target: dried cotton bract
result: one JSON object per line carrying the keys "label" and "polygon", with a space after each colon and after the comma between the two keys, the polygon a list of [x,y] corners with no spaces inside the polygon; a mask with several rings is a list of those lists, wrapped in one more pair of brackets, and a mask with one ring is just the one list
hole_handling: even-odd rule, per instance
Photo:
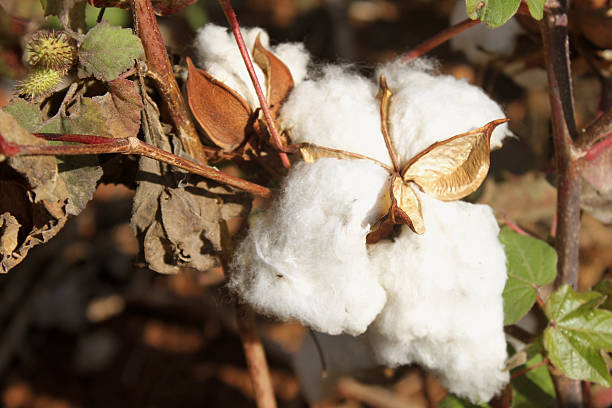
{"label": "dried cotton bract", "polygon": [[[367,247],[366,234],[385,211],[384,196],[388,190],[389,172],[371,160],[345,160],[322,158],[313,163],[299,163],[293,166],[284,182],[281,194],[269,209],[253,217],[248,235],[236,250],[229,286],[241,299],[253,305],[258,311],[285,319],[296,319],[322,332],[337,334],[344,332],[356,335],[365,333],[379,362],[392,366],[416,362],[437,372],[448,389],[475,402],[490,399],[509,379],[503,369],[506,356],[501,295],[506,279],[505,256],[497,237],[498,229],[490,207],[457,201],[443,202],[419,192],[426,232],[419,236],[405,226],[394,242],[384,241]],[[378,84],[337,67],[328,67],[316,78],[299,81],[280,111],[279,123],[288,130],[294,143],[310,143],[368,156],[389,165],[390,161],[381,132],[380,106]],[[426,64],[406,66],[398,62],[381,67],[377,72],[386,76],[393,95],[389,111],[390,134],[402,165],[435,142],[475,129],[504,116],[499,107],[477,88],[449,77],[435,77]],[[490,141],[497,147],[509,132],[505,124],[496,128]],[[219,61],[216,74],[233,70]]]}

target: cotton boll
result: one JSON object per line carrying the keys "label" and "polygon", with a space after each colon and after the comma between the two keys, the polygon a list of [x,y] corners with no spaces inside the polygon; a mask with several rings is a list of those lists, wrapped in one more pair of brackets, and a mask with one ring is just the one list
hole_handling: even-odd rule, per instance
{"label": "cotton boll", "polygon": [[381,131],[379,102],[376,98],[377,88],[375,84],[363,77],[349,72],[341,67],[327,67],[320,78],[305,81],[295,88],[283,106],[280,116],[281,126],[289,131],[293,143],[307,142],[326,147],[349,151],[371,157],[387,164],[391,164]]}
{"label": "cotton boll", "polygon": [[301,163],[292,168],[277,202],[253,222],[248,235],[236,251],[229,286],[240,298],[254,306],[257,311],[284,319],[297,319],[319,331],[331,334],[349,333],[355,335],[362,333],[380,311],[385,301],[385,293],[377,280],[376,271],[369,262],[365,241],[370,226],[380,214],[380,195],[385,191],[388,175],[384,169],[366,160],[322,159],[312,164]]}
{"label": "cotton boll", "polygon": [[[524,32],[519,23],[513,17],[503,25],[494,29],[490,28],[485,24],[479,24],[468,29],[451,38],[450,43],[452,50],[461,51],[465,54],[469,61],[478,64],[485,64],[496,57],[510,56],[515,48],[517,37]],[[468,18],[464,0],[458,0],[452,13],[449,22],[453,25]]]}
{"label": "cotton boll", "polygon": [[506,348],[503,330],[503,307],[502,294],[506,279],[506,264],[503,247],[497,238],[498,227],[490,207],[462,202],[441,202],[420,193],[426,230],[424,235],[417,235],[405,228],[395,242],[382,242],[370,247],[371,261],[381,272],[380,281],[387,294],[387,303],[368,331],[368,338],[379,361],[385,365],[394,366],[416,362],[436,372],[449,390],[474,402],[487,401],[509,381],[508,373],[503,371],[506,354]]}
{"label": "cotton boll", "polygon": [[[216,79],[222,82],[240,94],[253,109],[260,106],[256,93],[249,75],[232,33],[227,28],[207,23],[197,34],[194,46],[198,54],[198,64]],[[270,50],[286,64],[292,74],[295,83],[299,83],[304,79],[310,56],[301,44],[285,43],[270,48],[268,35],[262,28],[241,28],[242,35],[249,54],[252,59],[252,51],[258,35],[263,46]],[[266,79],[262,70],[254,63],[254,68],[261,86],[265,90]]]}
{"label": "cotton boll", "polygon": [[[489,98],[481,89],[470,84],[463,80],[458,80],[451,76],[435,76],[424,62],[420,62],[415,66],[406,64],[399,60],[384,66],[377,72],[378,76],[385,74],[390,89],[393,94],[389,112],[391,125],[390,130],[392,141],[403,164],[434,143],[481,127],[492,120],[504,118],[505,116],[498,104]],[[495,129],[491,138],[491,148],[500,147],[503,138],[512,134],[505,123]]]}

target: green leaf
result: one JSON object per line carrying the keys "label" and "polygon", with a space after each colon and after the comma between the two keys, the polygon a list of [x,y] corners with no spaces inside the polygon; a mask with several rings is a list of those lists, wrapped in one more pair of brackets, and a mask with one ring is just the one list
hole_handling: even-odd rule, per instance
{"label": "green leaf", "polygon": [[604,279],[593,287],[592,289],[607,296],[604,302],[600,306],[600,308],[608,310],[612,310],[612,280]]}
{"label": "green leaf", "polygon": [[[512,408],[546,408],[556,397],[554,385],[551,376],[547,367],[544,365],[529,371],[523,375],[517,377],[512,380],[514,394]],[[529,360],[523,367],[513,371],[517,372],[527,367],[532,367],[542,362],[544,359],[541,354],[537,354]]]}
{"label": "green leaf", "polygon": [[79,76],[82,78],[92,75],[96,78],[103,81],[110,81],[116,78],[122,73],[134,65],[134,60],[143,55],[144,51],[139,38],[132,34],[131,30],[112,26],[106,22],[102,22],[93,27],[86,35],[79,49]]}
{"label": "green leaf", "polygon": [[545,308],[545,313],[550,321],[548,327],[545,331],[545,345],[552,363],[570,378],[594,382],[607,386],[611,385],[610,377],[606,363],[601,354],[602,350],[607,351],[612,351],[612,312],[604,310],[594,309],[603,301],[604,297],[601,293],[593,292],[577,293],[568,285],[564,285],[555,292],[549,299]]}
{"label": "green leaf", "polygon": [[441,408],[490,408],[490,404],[483,404],[477,405],[451,394],[446,397],[439,403],[438,407]]}
{"label": "green leaf", "polygon": [[541,240],[516,233],[508,227],[504,227],[501,232],[499,238],[505,248],[508,266],[508,279],[503,293],[504,305],[504,324],[508,325],[516,322],[530,310],[536,300],[537,288],[553,281],[556,275],[557,255],[553,248]]}
{"label": "green leaf", "polygon": [[19,125],[30,132],[35,132],[42,124],[41,112],[37,106],[21,98],[15,98],[10,101],[10,103],[2,109],[13,116],[18,121]]}
{"label": "green leaf", "polygon": [[535,19],[540,21],[543,17],[543,13],[544,7],[546,0],[526,0],[531,16]]}
{"label": "green leaf", "polygon": [[477,19],[488,24],[491,28],[495,28],[501,26],[515,14],[520,4],[521,0],[466,0],[466,7],[468,16],[473,20]]}

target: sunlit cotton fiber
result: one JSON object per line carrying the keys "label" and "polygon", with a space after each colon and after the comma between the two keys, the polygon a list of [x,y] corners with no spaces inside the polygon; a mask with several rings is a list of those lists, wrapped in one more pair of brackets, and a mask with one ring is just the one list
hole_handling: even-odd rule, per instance
{"label": "sunlit cotton fiber", "polygon": [[[253,109],[260,106],[258,99],[233,35],[227,28],[212,24],[208,24],[198,31],[194,46],[196,50],[198,66],[205,70],[215,78],[239,93]],[[305,76],[310,57],[301,43],[285,43],[270,47],[268,34],[262,28],[240,28],[245,42],[252,59],[252,50],[258,35],[263,46],[277,56],[289,69],[296,84],[302,82]],[[254,62],[254,67],[262,89],[265,90],[266,79],[262,70]]]}
{"label": "sunlit cotton fiber", "polygon": [[[278,197],[269,209],[251,217],[249,233],[237,248],[228,287],[241,299],[253,305],[259,312],[284,319],[296,319],[320,331],[332,334],[347,333],[355,335],[364,333],[379,362],[392,366],[417,362],[437,373],[450,391],[476,402],[490,399],[508,382],[508,375],[503,369],[506,353],[503,326],[502,293],[506,278],[505,254],[497,238],[498,228],[490,207],[458,201],[442,202],[420,193],[426,233],[418,236],[405,226],[395,241],[385,240],[367,247],[365,237],[382,212],[384,192],[388,189],[389,173],[376,163],[365,160],[321,159],[312,164],[298,163],[291,168]],[[380,103],[376,96],[378,89],[378,75],[384,72],[393,95],[390,108],[391,136],[403,164],[433,143],[480,127],[492,120],[505,117],[500,108],[479,89],[452,77],[436,76],[428,63],[418,62],[408,65],[395,62],[379,68],[375,80],[362,78],[344,67],[328,67],[320,69],[295,87],[281,110],[279,121],[294,143],[307,142],[360,154],[390,163],[380,128]],[[504,123],[493,134],[493,145],[498,146],[509,131]]]}

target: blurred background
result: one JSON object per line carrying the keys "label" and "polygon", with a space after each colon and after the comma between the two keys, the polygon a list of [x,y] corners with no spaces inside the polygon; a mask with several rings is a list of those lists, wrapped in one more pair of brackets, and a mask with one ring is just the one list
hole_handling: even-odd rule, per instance
{"label": "blurred background", "polygon": [[[5,407],[253,407],[252,390],[234,320],[232,300],[224,289],[221,270],[201,272],[190,270],[169,277],[147,270],[140,261],[138,243],[129,226],[133,190],[123,185],[101,184],[87,208],[48,243],[33,249],[25,261],[0,279],[0,404]],[[546,177],[552,170],[548,99],[537,25],[532,20],[512,20],[496,33],[479,25],[451,44],[443,44],[428,55],[438,60],[440,71],[481,86],[503,106],[517,137],[493,155],[491,176],[470,199],[492,205],[501,223],[510,220],[545,240],[554,228],[555,190]],[[376,63],[392,60],[465,16],[464,2],[452,0],[425,1],[357,0],[238,0],[232,2],[242,26],[264,26],[273,42],[303,41],[317,63],[350,63],[367,75]],[[393,370],[375,366],[359,339],[311,334],[299,323],[283,323],[259,318],[260,330],[280,407],[434,407],[447,394],[434,377],[415,365]],[[17,82],[28,73],[22,61],[23,38],[42,27],[61,29],[57,17],[44,18],[40,0],[0,0],[0,107],[7,103]],[[588,125],[605,102],[602,87],[609,64],[597,54],[606,47],[577,27],[572,27],[580,45],[572,49],[578,126]],[[215,1],[201,0],[173,15],[159,18],[164,38],[176,64],[192,52],[191,46],[197,28],[209,22],[226,25],[221,10]],[[581,289],[589,288],[612,269],[612,227],[585,213],[581,233]],[[132,26],[129,12],[108,8],[103,17],[114,25]],[[322,362],[312,337],[316,336],[327,366],[327,378],[322,378]],[[92,26],[101,10],[88,6],[87,21]]]}

